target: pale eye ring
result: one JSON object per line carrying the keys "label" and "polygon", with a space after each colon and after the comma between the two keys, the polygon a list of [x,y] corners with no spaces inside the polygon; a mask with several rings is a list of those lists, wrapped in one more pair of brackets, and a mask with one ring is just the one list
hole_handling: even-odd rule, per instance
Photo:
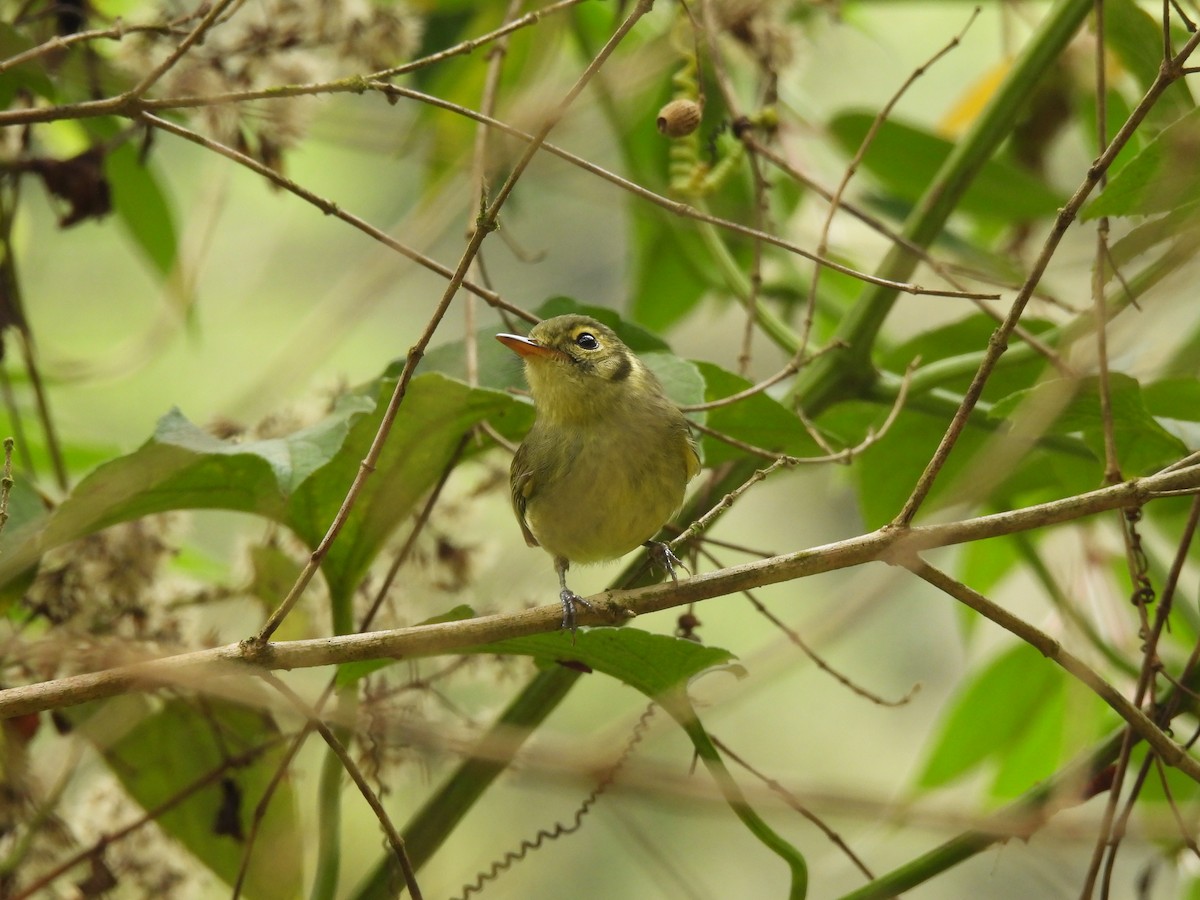
{"label": "pale eye ring", "polygon": [[582,332],[575,337],[575,344],[585,350],[595,350],[599,348],[599,343],[595,336],[589,332]]}

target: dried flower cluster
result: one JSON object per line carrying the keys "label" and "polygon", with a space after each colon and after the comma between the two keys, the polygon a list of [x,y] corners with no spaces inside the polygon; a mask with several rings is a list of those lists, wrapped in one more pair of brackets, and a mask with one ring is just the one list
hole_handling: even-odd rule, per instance
{"label": "dried flower cluster", "polygon": [[[299,0],[266,0],[239,6],[212,27],[201,44],[192,47],[164,77],[156,92],[169,97],[214,97],[233,93],[324,82],[353,74],[381,71],[411,57],[420,46],[423,22],[403,2],[384,6],[364,0],[338,0],[310,4]],[[313,97],[292,97],[244,103],[228,102],[202,106],[193,112],[208,133],[272,165],[279,165],[281,152],[295,145],[306,133],[313,113]],[[135,74],[148,72],[171,53],[179,40],[146,33],[122,42],[122,64]],[[180,13],[169,0],[158,16],[167,21]]]}

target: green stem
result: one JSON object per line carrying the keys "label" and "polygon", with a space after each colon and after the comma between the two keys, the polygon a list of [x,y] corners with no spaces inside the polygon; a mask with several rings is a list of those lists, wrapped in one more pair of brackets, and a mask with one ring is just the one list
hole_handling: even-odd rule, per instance
{"label": "green stem", "polygon": [[[992,818],[994,828],[983,827],[965,832],[856,890],[842,896],[839,900],[886,900],[931,880],[995,844],[1017,837],[1027,839],[1050,817],[1066,806],[1083,802],[1093,794],[1106,790],[1103,773],[1116,760],[1124,733],[1123,729],[1105,739],[1101,745],[1084,758],[1028,792],[1023,797],[1003,809]],[[1085,796],[1080,796],[1080,785],[1085,788]]]}
{"label": "green stem", "polygon": [[702,760],[717,783],[731,809],[755,837],[784,860],[791,872],[791,882],[788,900],[804,900],[807,890],[808,879],[807,866],[803,855],[773,830],[750,806],[726,767],[722,758],[701,724],[686,696],[682,694],[673,698],[660,698],[663,706],[678,721],[690,738],[698,756]]}
{"label": "green stem", "polygon": [[[698,222],[697,226],[701,237],[725,279],[727,288],[745,305],[749,302],[752,292],[751,284],[738,262],[729,249],[717,227],[707,222]],[[756,322],[773,342],[789,354],[796,354],[802,349],[797,335],[787,324],[763,304],[758,303],[755,310]],[[703,203],[698,201],[698,208],[707,211]]]}
{"label": "green stem", "polygon": [[[342,851],[340,839],[341,801],[344,770],[340,760],[332,750],[326,747],[318,787],[318,840],[316,870],[309,900],[334,900],[338,895],[337,889],[340,872],[340,860]],[[344,729],[339,729],[338,737],[344,742],[350,737]]]}
{"label": "green stem", "polygon": [[[926,249],[937,238],[977,173],[1007,138],[1033,91],[1072,39],[1093,6],[1093,0],[1059,0],[1029,42],[986,109],[954,149],[907,220],[902,234],[911,243]],[[844,352],[823,354],[800,374],[790,395],[813,415],[842,398],[857,396],[876,379],[870,355],[877,336],[897,297],[894,289],[868,284],[857,302],[845,316],[832,337],[848,345]],[[898,243],[883,260],[875,274],[892,281],[908,282],[920,259]]]}

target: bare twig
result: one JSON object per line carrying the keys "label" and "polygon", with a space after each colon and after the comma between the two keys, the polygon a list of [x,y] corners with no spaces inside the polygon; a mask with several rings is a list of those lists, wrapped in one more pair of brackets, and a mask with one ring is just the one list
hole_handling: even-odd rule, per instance
{"label": "bare twig", "polygon": [[[453,270],[406,245],[370,223],[343,209],[337,204],[318,195],[250,156],[177,123],[149,113],[141,113],[137,118],[149,125],[175,135],[219,154],[253,171],[274,184],[311,204],[324,214],[338,218],[408,259],[448,279],[454,275]],[[481,298],[494,307],[505,310],[531,323],[538,321],[536,316],[503,300],[496,292],[464,280],[463,288]]]}
{"label": "bare twig", "polygon": [[487,234],[496,228],[500,210],[546,137],[587,83],[633,26],[650,8],[653,0],[640,0],[544,122],[513,167],[507,179],[487,208],[482,213],[439,303],[420,338],[407,354],[406,361],[375,437],[335,518],[291,590],[250,643],[262,646],[293,607],[311,580],[348,517],[367,478],[373,471],[406,393],[413,374],[436,330],[457,293]]}
{"label": "bare twig", "polygon": [[[830,200],[826,216],[821,228],[816,249],[816,256],[825,257],[828,251],[829,232],[845,191],[865,157],[879,130],[890,115],[892,110],[906,92],[931,66],[958,46],[963,36],[978,16],[980,9],[976,5],[965,25],[952,39],[925,62],[914,69],[877,113],[854,156],[848,164]],[[823,266],[817,261],[810,280],[801,333],[801,347],[807,347],[815,315],[817,295]]]}
{"label": "bare twig", "polygon": [[899,557],[895,561],[932,585],[1026,642],[1089,688],[1119,715],[1136,734],[1150,745],[1166,764],[1179,769],[1195,780],[1200,780],[1200,761],[1192,757],[1141,710],[1079,658],[1069,652],[1056,640],[913,554]]}
{"label": "bare twig", "polygon": [[422,896],[416,878],[416,874],[406,851],[403,839],[395,828],[382,804],[342,742],[321,719],[318,712],[284,682],[269,672],[258,672],[259,677],[281,694],[308,722],[320,735],[338,758],[347,774],[356,785],[379,822],[405,879],[405,884],[414,900],[421,900]]}
{"label": "bare twig", "polygon": [[[841,541],[699,575],[684,580],[628,590],[605,590],[590,598],[595,609],[580,611],[581,625],[626,620],[630,614],[639,615],[685,605],[755,587],[774,584],[942,546],[954,545],[1076,521],[1091,515],[1145,503],[1157,497],[1200,492],[1200,465],[1158,474],[1047,503],[954,522],[906,528],[889,527]],[[61,707],[164,684],[203,684],[216,687],[216,674],[232,675],[255,669],[287,669],[339,664],[358,660],[439,655],[513,637],[559,630],[562,605],[555,603],[529,609],[459,621],[367,633],[261,645],[244,642],[177,655],[0,691],[0,719]]]}
{"label": "bare twig", "polygon": [[1014,301],[1005,320],[990,339],[987,352],[954,417],[908,500],[894,523],[901,526],[910,524],[928,494],[967,423],[968,419],[1000,357],[1007,347],[1007,342],[1064,235],[1083,204],[1122,148],[1126,145],[1165,90],[1179,78],[1184,62],[1200,43],[1200,33],[1192,35],[1178,55],[1163,66],[1151,87],[1098,159],[1094,162],[1084,180],[1065,206],[1061,209],[1029,276]]}
{"label": "bare twig", "polygon": [[845,841],[832,827],[802,804],[796,796],[776,780],[765,775],[736,753],[714,735],[710,734],[710,738],[720,751],[761,781],[773,792],[780,796],[787,805],[800,814],[824,833],[828,839],[846,855],[857,869],[870,880],[875,877],[869,868],[853,851]]}

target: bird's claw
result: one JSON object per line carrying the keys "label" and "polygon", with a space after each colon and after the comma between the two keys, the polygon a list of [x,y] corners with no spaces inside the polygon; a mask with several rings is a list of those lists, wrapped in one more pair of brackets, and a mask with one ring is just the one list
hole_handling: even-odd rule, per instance
{"label": "bird's claw", "polygon": [[559,593],[563,608],[562,628],[571,630],[573,642],[576,630],[576,605],[581,605],[595,612],[595,607],[588,601],[569,589],[565,588]]}
{"label": "bird's claw", "polygon": [[676,571],[677,566],[684,569],[690,576],[690,571],[674,553],[668,544],[658,541],[647,541],[644,545],[648,550],[652,561],[667,572],[673,583],[678,584],[678,579]]}

